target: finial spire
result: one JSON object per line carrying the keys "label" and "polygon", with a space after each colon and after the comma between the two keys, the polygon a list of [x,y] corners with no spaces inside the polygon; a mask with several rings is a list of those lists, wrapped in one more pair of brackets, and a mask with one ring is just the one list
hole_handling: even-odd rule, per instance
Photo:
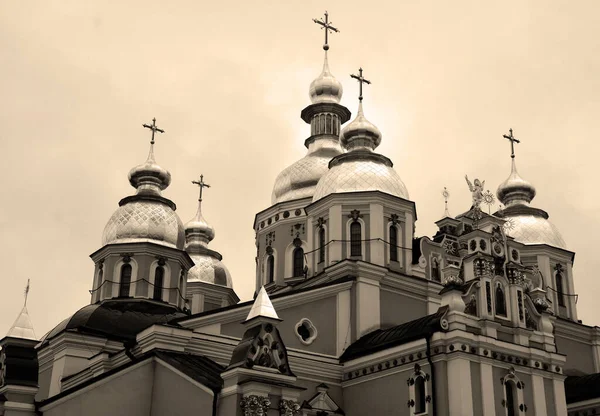
{"label": "finial spire", "polygon": [[323,46],[323,48],[326,52],[329,48],[328,41],[328,37],[329,31],[335,32],[339,32],[339,31],[336,27],[332,26],[328,19],[328,13],[326,10],[324,14],[325,18],[321,20],[313,19],[313,23],[314,22],[321,26],[321,29],[325,29],[325,42]]}
{"label": "finial spire", "polygon": [[30,279],[28,279],[26,287],[24,293],[24,307],[26,307],[27,302],[28,294],[30,290]]}
{"label": "finial spire", "polygon": [[156,126],[156,118],[152,118],[152,125],[144,124],[143,123],[143,127],[146,128],[150,129],[152,132],[151,140],[150,145],[150,149],[148,157],[149,162],[154,160],[154,156],[153,149],[155,141],[155,132],[164,133],[164,130],[161,129]]}
{"label": "finial spire", "polygon": [[198,185],[200,189],[199,194],[199,199],[197,199],[201,202],[202,201],[203,187],[210,188],[210,185],[204,182],[203,180],[203,176],[201,173],[200,178],[200,180],[198,181],[192,181],[193,184]]}
{"label": "finial spire", "polygon": [[351,77],[359,81],[359,101],[362,102],[363,98],[363,83],[370,84],[372,82],[368,80],[363,77],[363,70],[361,66],[359,69],[359,75],[351,74]]}
{"label": "finial spire", "polygon": [[450,194],[446,187],[444,187],[444,189],[442,192],[445,202],[445,211],[444,213],[445,217],[450,217],[450,215],[448,207],[448,201]]}
{"label": "finial spire", "polygon": [[514,147],[514,143],[520,143],[520,141],[513,136],[513,132],[512,128],[509,129],[509,133],[508,135],[504,134],[503,137],[507,139],[511,142],[511,158],[513,159],[515,158]]}

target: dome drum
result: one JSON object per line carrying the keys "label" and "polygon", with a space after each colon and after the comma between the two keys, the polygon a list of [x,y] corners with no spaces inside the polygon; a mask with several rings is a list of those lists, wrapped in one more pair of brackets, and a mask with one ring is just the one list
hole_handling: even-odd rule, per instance
{"label": "dome drum", "polygon": [[310,124],[313,118],[317,115],[324,113],[330,113],[334,114],[338,116],[341,123],[342,124],[346,122],[350,119],[351,115],[350,110],[343,106],[339,104],[333,103],[315,103],[317,104],[312,104],[304,108],[301,113],[301,118],[308,124]]}

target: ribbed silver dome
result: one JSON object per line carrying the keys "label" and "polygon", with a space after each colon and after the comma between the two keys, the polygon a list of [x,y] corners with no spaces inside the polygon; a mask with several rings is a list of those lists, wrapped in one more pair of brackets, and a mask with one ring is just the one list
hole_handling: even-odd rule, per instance
{"label": "ribbed silver dome", "polygon": [[507,207],[498,214],[507,221],[505,229],[508,235],[512,237],[517,241],[524,244],[545,244],[563,249],[567,249],[566,244],[557,227],[548,220],[548,215],[545,211],[529,206],[536,194],[536,189],[532,184],[524,179],[518,174],[514,157],[512,158],[511,173],[509,177],[498,187],[497,192],[498,199]]}
{"label": "ribbed silver dome", "polygon": [[195,281],[201,281],[213,284],[224,286],[229,288],[233,288],[232,278],[228,270],[223,263],[219,259],[209,255],[197,254],[190,254],[190,256],[194,262],[195,265],[188,271],[187,280],[188,282]]}
{"label": "ribbed silver dome", "polygon": [[363,160],[346,161],[331,168],[323,177],[319,182],[314,193],[313,201],[316,201],[330,194],[335,193],[366,191],[380,191],[388,194],[406,199],[409,199],[409,195],[405,185],[396,171],[390,166],[367,159]]}
{"label": "ribbed silver dome", "polygon": [[172,208],[161,202],[141,200],[126,203],[118,208],[113,214],[105,227],[102,238],[102,244],[149,241],[173,247],[183,250],[185,241],[184,228],[180,219]]}
{"label": "ribbed silver dome", "polygon": [[133,168],[129,173],[128,177],[131,185],[136,188],[136,194],[123,199],[120,203],[120,207],[114,212],[105,227],[102,238],[102,244],[150,241],[180,249],[184,249],[185,239],[183,224],[175,211],[175,204],[161,196],[161,191],[167,188],[171,180],[170,173],[158,165],[154,158],[154,143],[151,141],[150,150],[146,162]]}
{"label": "ribbed silver dome", "polygon": [[323,138],[310,144],[308,154],[304,157],[280,172],[276,179],[272,194],[272,204],[297,199],[313,197],[317,184],[321,178],[328,170],[328,165],[332,158],[343,153],[341,148],[337,139],[328,139]]}

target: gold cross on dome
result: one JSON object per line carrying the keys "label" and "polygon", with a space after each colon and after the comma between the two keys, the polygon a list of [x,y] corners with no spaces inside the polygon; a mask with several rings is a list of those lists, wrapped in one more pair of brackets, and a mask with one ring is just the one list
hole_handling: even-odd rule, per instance
{"label": "gold cross on dome", "polygon": [[363,85],[363,83],[367,84],[371,84],[371,81],[368,80],[363,77],[363,71],[362,66],[359,70],[359,76],[352,74],[351,73],[351,77],[359,81],[359,101],[362,101],[363,97],[362,91]]}
{"label": "gold cross on dome", "polygon": [[202,201],[203,188],[206,187],[206,188],[210,188],[210,185],[204,182],[203,179],[203,175],[200,175],[200,181],[192,181],[193,184],[198,185],[200,189],[199,196],[199,201]]}
{"label": "gold cross on dome", "polygon": [[504,138],[508,139],[511,143],[511,158],[515,159],[514,147],[514,143],[520,143],[520,141],[513,136],[513,131],[511,127],[509,130],[509,135],[503,135]]}
{"label": "gold cross on dome", "polygon": [[153,118],[152,120],[152,124],[151,125],[145,124],[143,124],[143,127],[152,130],[151,144],[154,144],[155,142],[155,134],[156,132],[163,133],[165,131],[157,127],[155,123],[157,119]]}
{"label": "gold cross on dome", "polygon": [[324,20],[321,20],[313,19],[314,22],[321,26],[321,29],[325,29],[325,42],[323,46],[324,51],[329,49],[328,41],[328,37],[329,31],[335,32],[339,32],[339,30],[333,26],[332,26],[328,20],[328,14],[326,10],[325,12],[325,16]]}

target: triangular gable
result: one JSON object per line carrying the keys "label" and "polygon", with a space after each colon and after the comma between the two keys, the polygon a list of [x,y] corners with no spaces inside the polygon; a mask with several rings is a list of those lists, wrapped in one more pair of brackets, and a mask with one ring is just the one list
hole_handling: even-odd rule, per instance
{"label": "triangular gable", "polygon": [[317,387],[318,393],[309,400],[304,402],[302,407],[303,409],[312,410],[316,412],[329,412],[326,414],[345,414],[344,412],[330,396],[328,393],[328,386],[322,384]]}

